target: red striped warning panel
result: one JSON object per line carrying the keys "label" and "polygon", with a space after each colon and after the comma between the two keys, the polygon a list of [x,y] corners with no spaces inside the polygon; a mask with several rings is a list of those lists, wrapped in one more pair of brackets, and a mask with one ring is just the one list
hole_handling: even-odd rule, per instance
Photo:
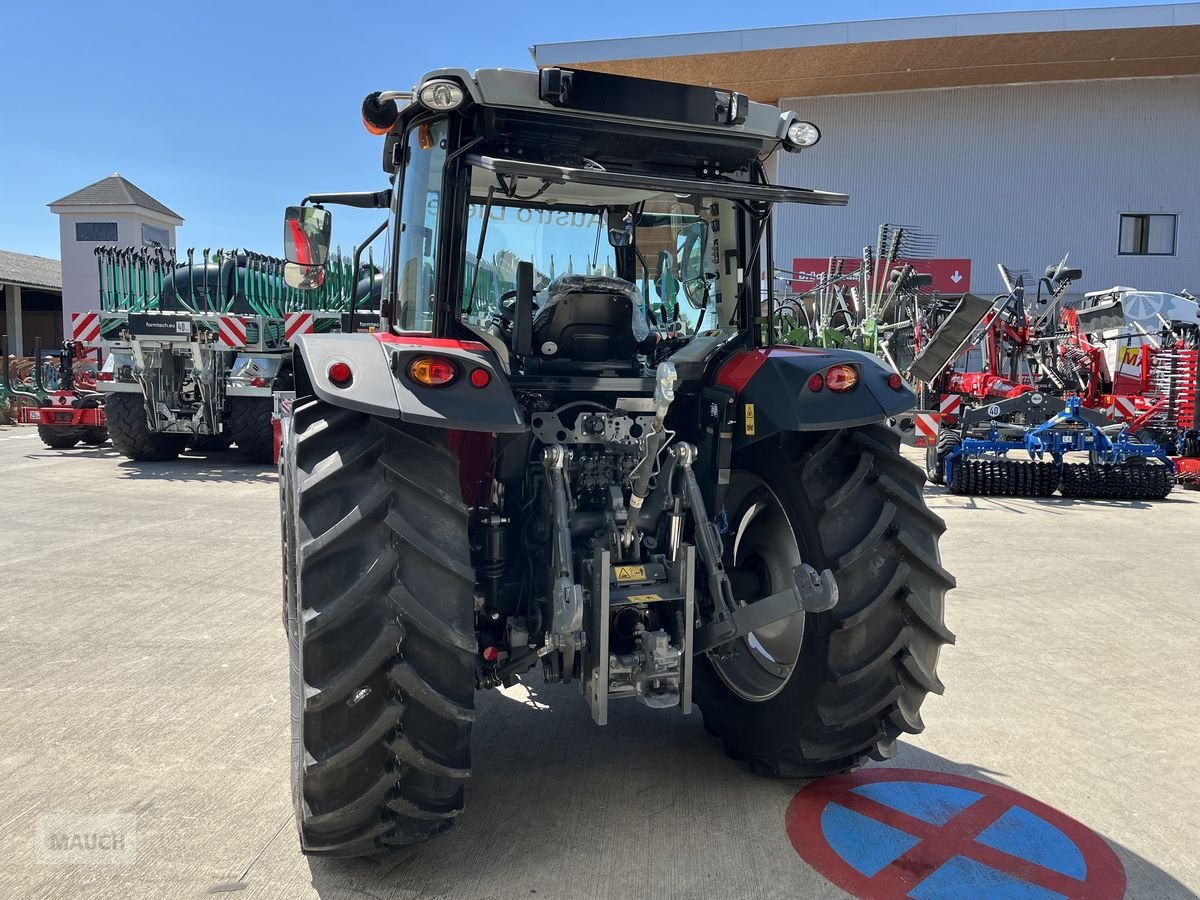
{"label": "red striped warning panel", "polygon": [[936,446],[940,424],[940,414],[933,412],[916,412],[914,428],[915,434],[915,446],[919,447]]}
{"label": "red striped warning panel", "polygon": [[1113,397],[1113,401],[1108,411],[1109,416],[1116,419],[1132,419],[1136,417],[1137,413],[1137,404],[1135,398],[1127,396],[1122,396],[1118,395]]}
{"label": "red striped warning panel", "polygon": [[312,312],[302,311],[287,314],[285,318],[285,340],[291,344],[300,335],[314,332],[314,317]]}
{"label": "red striped warning panel", "polygon": [[956,416],[960,413],[962,400],[961,395],[955,394],[943,394],[940,399],[939,408],[940,415],[944,417]]}
{"label": "red striped warning panel", "polygon": [[244,348],[246,344],[246,325],[241,318],[234,316],[221,316],[218,320],[218,342],[224,346],[231,348]]}
{"label": "red striped warning panel", "polygon": [[88,344],[100,338],[100,317],[98,312],[87,312],[85,313],[71,313],[71,322],[72,340]]}

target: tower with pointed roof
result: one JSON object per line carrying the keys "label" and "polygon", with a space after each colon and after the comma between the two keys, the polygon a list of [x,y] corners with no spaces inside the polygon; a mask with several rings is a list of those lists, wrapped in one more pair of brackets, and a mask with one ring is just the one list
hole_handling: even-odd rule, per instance
{"label": "tower with pointed roof", "polygon": [[167,247],[175,247],[175,229],[185,221],[174,211],[119,174],[115,173],[48,204],[49,208],[60,217],[60,240],[62,271],[64,334],[70,334],[70,314],[97,308],[99,303],[98,265],[94,252],[98,245],[137,247],[158,244]]}

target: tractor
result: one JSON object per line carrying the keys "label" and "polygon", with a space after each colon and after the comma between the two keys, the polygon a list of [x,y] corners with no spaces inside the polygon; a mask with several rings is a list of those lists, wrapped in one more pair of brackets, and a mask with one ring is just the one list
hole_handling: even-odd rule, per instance
{"label": "tractor", "polygon": [[954,638],[944,621],[944,595],[955,584],[938,557],[944,523],[923,500],[924,472],[900,456],[898,434],[885,423],[915,405],[912,391],[874,356],[854,349],[788,347],[775,342],[773,289],[758,274],[773,271],[772,226],[779,205],[841,206],[847,195],[768,183],[764,163],[774,151],[805,151],[821,136],[814,124],[733,91],[558,68],[536,71],[442,69],[426,74],[412,92],[373,92],[362,105],[364,124],[383,139],[384,190],[310,195],[284,214],[286,281],[318,290],[331,245],[332,205],[388,209],[380,327],[375,333],[305,334],[292,347],[296,397],[281,430],[280,476],[284,622],[291,653],[292,786],[301,847],[309,855],[364,856],[423,841],[448,827],[464,809],[477,692],[513,686],[539,668],[546,683],[576,685],[599,727],[622,701],[687,715],[699,706],[706,730],[758,774],[799,779],[841,772],[894,754],[898,737],[923,731],[920,708],[929,692],[939,693],[938,652]]}

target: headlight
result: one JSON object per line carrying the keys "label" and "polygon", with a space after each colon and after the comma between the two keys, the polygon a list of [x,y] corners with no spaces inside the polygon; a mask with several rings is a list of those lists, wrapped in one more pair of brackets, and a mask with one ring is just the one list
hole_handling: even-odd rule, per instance
{"label": "headlight", "polygon": [[463,89],[453,81],[443,80],[433,80],[422,86],[419,92],[419,99],[422,104],[431,109],[441,111],[446,111],[454,109],[461,105],[464,99]]}
{"label": "headlight", "polygon": [[786,135],[787,141],[791,144],[798,147],[809,147],[816,144],[820,138],[820,131],[814,124],[804,121],[794,121],[788,127]]}

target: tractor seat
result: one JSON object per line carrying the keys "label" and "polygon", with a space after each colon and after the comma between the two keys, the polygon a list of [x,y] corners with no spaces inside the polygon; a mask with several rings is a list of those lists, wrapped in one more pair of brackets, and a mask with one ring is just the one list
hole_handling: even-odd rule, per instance
{"label": "tractor seat", "polygon": [[[644,309],[633,287],[616,279],[576,276],[552,284],[547,291],[549,298],[534,318],[531,368],[543,372],[571,370],[589,372],[615,371],[623,373],[636,371],[638,346],[648,335]],[[640,312],[642,329],[637,327]]]}

